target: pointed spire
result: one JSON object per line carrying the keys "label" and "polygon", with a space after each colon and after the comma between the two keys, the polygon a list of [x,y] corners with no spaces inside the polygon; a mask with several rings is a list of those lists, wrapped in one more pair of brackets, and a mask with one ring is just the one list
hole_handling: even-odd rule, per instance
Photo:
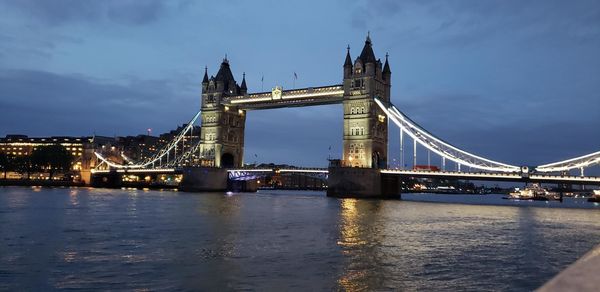
{"label": "pointed spire", "polygon": [[241,85],[240,89],[241,88],[243,90],[247,90],[247,87],[245,79],[245,71],[243,74],[243,79]]}
{"label": "pointed spire", "polygon": [[387,52],[386,54],[386,58],[383,70],[383,72],[381,73],[386,74],[390,74],[391,72],[388,60],[388,56],[389,56]]}
{"label": "pointed spire", "polygon": [[349,51],[350,50],[350,46],[348,44],[347,50],[347,54],[345,60],[344,67],[347,67],[348,66],[352,67],[352,63]]}
{"label": "pointed spire", "polygon": [[225,57],[222,62],[218,72],[217,73],[215,77],[216,81],[222,81],[224,82],[235,81],[235,80],[231,71],[229,61],[226,54]]}
{"label": "pointed spire", "polygon": [[204,77],[202,83],[208,83],[209,79],[208,78],[207,70],[207,66],[205,66],[205,72]]}
{"label": "pointed spire", "polygon": [[370,32],[369,32],[366,39],[365,44],[359,57],[362,61],[364,64],[369,63],[375,63],[376,59],[372,48],[372,43],[370,37]]}

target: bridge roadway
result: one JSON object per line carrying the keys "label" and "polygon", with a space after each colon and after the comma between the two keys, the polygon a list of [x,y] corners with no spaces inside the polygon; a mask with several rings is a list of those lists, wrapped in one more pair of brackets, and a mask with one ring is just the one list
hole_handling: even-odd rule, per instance
{"label": "bridge roadway", "polygon": [[[592,176],[572,176],[541,174],[531,173],[524,176],[519,173],[463,172],[445,171],[407,170],[395,169],[382,169],[380,172],[384,174],[420,178],[456,179],[465,180],[494,181],[519,182],[551,183],[600,185],[600,177]],[[250,173],[296,173],[317,174],[326,175],[329,171],[325,168],[258,168],[240,168],[238,169],[228,169],[229,177],[245,176]],[[122,169],[114,170],[118,173],[130,173],[134,174],[139,173],[153,173],[176,174],[182,173],[180,169],[174,168],[166,169]],[[94,170],[93,173],[109,173],[109,170]]]}
{"label": "bridge roadway", "polygon": [[564,183],[594,185],[600,185],[600,177],[588,176],[568,176],[530,173],[530,174],[524,176],[519,173],[502,173],[480,172],[479,173],[467,172],[435,171],[415,170],[383,169],[380,173],[385,174],[398,175],[410,177],[423,178],[455,179],[468,180],[495,181],[520,182],[551,183]]}
{"label": "bridge roadway", "polygon": [[247,110],[265,109],[302,106],[331,104],[342,103],[344,92],[342,85],[330,85],[332,86],[313,87],[288,90],[284,90],[281,88],[276,88],[270,92],[254,93],[242,96],[226,97],[223,101],[224,105],[235,106]]}

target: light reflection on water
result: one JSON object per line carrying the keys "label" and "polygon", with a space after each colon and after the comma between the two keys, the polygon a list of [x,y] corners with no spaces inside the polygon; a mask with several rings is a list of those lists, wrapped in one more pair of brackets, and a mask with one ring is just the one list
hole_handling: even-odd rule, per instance
{"label": "light reflection on water", "polygon": [[[496,197],[489,197],[490,205],[472,205],[484,197],[438,196],[407,196],[405,201],[340,199],[326,198],[322,193],[294,191],[264,192],[253,194],[196,194],[170,191],[85,189],[37,189],[9,187],[0,189],[0,290],[100,289],[161,290],[338,290],[354,291],[375,290],[496,290],[524,291],[533,290],[595,245],[600,239],[600,215],[597,209],[552,208],[559,205],[499,206],[507,203]],[[414,202],[444,200],[451,203]]]}

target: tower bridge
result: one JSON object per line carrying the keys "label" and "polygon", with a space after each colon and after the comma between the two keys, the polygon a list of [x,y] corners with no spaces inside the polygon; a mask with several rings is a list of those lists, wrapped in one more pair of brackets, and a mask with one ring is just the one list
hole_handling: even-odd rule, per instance
{"label": "tower bridge", "polygon": [[[343,65],[343,82],[338,84],[297,89],[285,89],[276,85],[270,92],[249,93],[244,74],[240,84],[235,80],[228,58],[224,58],[216,75],[210,76],[206,67],[202,82],[201,107],[183,130],[150,158],[142,161],[119,164],[111,161],[99,153],[95,154],[102,163],[93,173],[100,175],[116,170],[126,173],[131,172],[182,172],[184,182],[195,184],[194,190],[207,190],[214,188],[215,182],[236,174],[246,174],[253,171],[276,171],[272,170],[251,170],[243,166],[246,115],[248,111],[288,107],[298,107],[331,104],[341,104],[343,110],[342,157],[327,170],[312,170],[320,175],[328,175],[329,195],[379,196],[383,194],[396,195],[399,190],[398,180],[405,176],[422,177],[458,178],[462,179],[599,184],[600,178],[583,175],[585,168],[600,164],[600,151],[574,158],[542,165],[532,168],[509,164],[482,157],[454,146],[432,134],[416,123],[391,103],[391,71],[387,54],[383,62],[375,56],[371,40],[368,35],[360,54],[353,60],[348,47]],[[400,164],[405,165],[405,146],[412,149],[412,165],[417,165],[417,147],[423,147],[442,159],[442,171],[430,172],[407,169],[392,170],[388,168],[388,130],[390,122],[399,127],[400,141]],[[195,124],[201,124],[199,139],[192,139]],[[457,171],[446,171],[446,163],[453,163]],[[568,171],[580,171],[579,176],[570,175]],[[477,170],[465,172],[460,167]],[[408,139],[412,140],[412,145],[405,145]],[[208,175],[219,179],[205,179]],[[202,186],[202,182],[211,186]]]}
{"label": "tower bridge", "polygon": [[343,158],[348,166],[385,168],[387,164],[387,121],[382,110],[375,104],[375,97],[389,104],[390,99],[391,72],[387,56],[384,64],[375,56],[369,35],[360,54],[353,63],[348,48],[343,68],[343,84],[287,90],[277,86],[270,92],[248,94],[245,76],[239,86],[231,71],[229,62],[225,57],[216,75],[208,77],[208,69],[205,70],[202,86],[202,99],[201,114],[202,128],[200,148],[201,165],[219,167],[241,167],[243,163],[245,116],[246,110],[253,110],[341,103],[344,110],[343,147]]}

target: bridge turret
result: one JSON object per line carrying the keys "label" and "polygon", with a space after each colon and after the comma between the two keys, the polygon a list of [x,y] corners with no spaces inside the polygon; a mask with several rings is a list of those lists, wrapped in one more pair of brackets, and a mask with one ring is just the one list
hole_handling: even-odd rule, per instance
{"label": "bridge turret", "polygon": [[226,55],[221,64],[219,71],[215,77],[216,85],[216,90],[221,93],[228,96],[232,96],[239,95],[239,88],[232,73],[229,65],[229,61]]}
{"label": "bridge turret", "polygon": [[383,69],[382,76],[383,74],[383,79],[387,81],[389,84],[391,77],[391,72],[388,60],[388,56],[389,56],[386,52],[386,56],[385,63]]}
{"label": "bridge turret", "polygon": [[[382,168],[387,166],[387,146],[388,140],[387,133],[388,127],[385,115],[374,102],[375,96],[385,102],[389,102],[391,71],[383,79],[382,62],[375,57],[370,36],[368,34],[365,43],[360,55],[356,59],[353,67],[347,66],[346,62],[344,66],[344,138],[343,161],[344,166],[375,168]],[[348,51],[346,59],[350,57]]]}
{"label": "bridge turret", "polygon": [[245,94],[247,90],[244,76],[241,87],[237,84],[230,68],[229,60],[225,56],[215,77],[208,78],[207,70],[205,73],[205,81],[203,81],[202,104],[202,117],[201,142],[199,151],[200,155],[200,164],[204,166],[229,167],[238,167],[242,166],[245,122],[245,112],[235,107],[228,104],[225,99],[229,97]]}
{"label": "bridge turret", "polygon": [[207,91],[208,87],[209,81],[207,70],[207,66],[205,66],[205,70],[203,79],[202,84],[202,90],[203,92]]}
{"label": "bridge turret", "polygon": [[370,34],[368,34],[366,39],[365,44],[359,57],[359,58],[362,62],[364,65],[364,73],[367,75],[375,75],[375,69],[377,64],[377,60],[374,54],[374,52],[372,48],[372,43],[370,38]]}
{"label": "bridge turret", "polygon": [[353,67],[350,55],[350,47],[348,44],[347,51],[347,52],[344,65],[344,79],[348,78],[352,75]]}
{"label": "bridge turret", "polygon": [[240,88],[240,95],[246,95],[247,93],[247,87],[245,77],[245,71],[243,74],[243,78]]}

